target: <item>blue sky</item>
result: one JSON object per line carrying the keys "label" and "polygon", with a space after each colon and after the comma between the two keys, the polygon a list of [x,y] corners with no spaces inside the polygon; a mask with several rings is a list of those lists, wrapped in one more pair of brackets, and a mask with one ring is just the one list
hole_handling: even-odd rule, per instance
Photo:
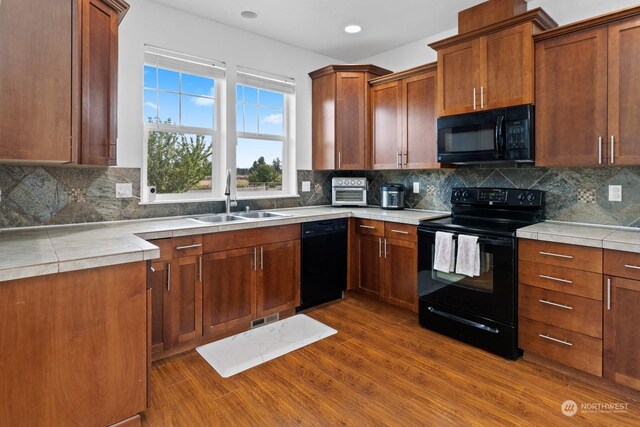
{"label": "blue sky", "polygon": [[[181,119],[181,125],[206,128],[214,126],[215,87],[213,79],[171,71],[148,66],[144,67],[144,120],[146,121],[151,117],[155,122],[156,114],[161,122],[166,122],[169,118],[174,123]],[[236,109],[237,131],[277,135],[283,135],[283,94],[246,86],[237,85],[237,104]],[[282,145],[281,141],[258,140],[239,138],[237,148],[237,166],[242,168],[249,167],[262,155],[268,163],[277,158],[282,159]],[[183,113],[180,119],[180,107]]]}

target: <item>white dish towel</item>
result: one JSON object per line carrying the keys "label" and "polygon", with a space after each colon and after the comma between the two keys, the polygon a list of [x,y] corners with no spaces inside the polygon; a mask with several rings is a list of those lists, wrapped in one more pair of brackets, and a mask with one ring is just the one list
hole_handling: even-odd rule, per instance
{"label": "white dish towel", "polygon": [[472,277],[480,276],[480,250],[477,236],[471,236],[459,234],[458,237],[458,242],[456,266],[455,270],[456,274],[460,274]]}
{"label": "white dish towel", "polygon": [[436,233],[434,263],[434,269],[443,272],[448,273],[453,271],[455,266],[455,247],[453,241],[453,235],[452,233],[437,231]]}

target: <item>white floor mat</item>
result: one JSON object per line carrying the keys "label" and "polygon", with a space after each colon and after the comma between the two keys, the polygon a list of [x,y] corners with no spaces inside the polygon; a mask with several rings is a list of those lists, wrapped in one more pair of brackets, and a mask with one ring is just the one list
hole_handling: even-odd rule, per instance
{"label": "white floor mat", "polygon": [[223,378],[227,378],[238,373],[337,333],[335,329],[330,328],[322,323],[303,314],[295,316],[242,333],[202,346],[195,348],[199,353]]}

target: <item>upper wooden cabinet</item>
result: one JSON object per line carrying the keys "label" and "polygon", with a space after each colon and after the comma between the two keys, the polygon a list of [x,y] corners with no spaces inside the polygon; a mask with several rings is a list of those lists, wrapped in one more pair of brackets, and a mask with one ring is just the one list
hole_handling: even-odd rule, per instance
{"label": "upper wooden cabinet", "polygon": [[436,64],[432,63],[405,71],[377,78],[369,82],[371,87],[372,130],[371,145],[371,165],[373,169],[418,169],[435,168],[440,166],[436,159],[437,152],[436,145]]}
{"label": "upper wooden cabinet", "polygon": [[128,9],[128,4],[121,0],[3,0],[0,4],[0,72],[0,161],[73,163],[99,165],[115,165],[117,65],[117,25]]}
{"label": "upper wooden cabinet", "polygon": [[640,8],[633,8],[553,30],[536,36],[536,165],[541,166],[578,166],[631,165],[640,164],[640,143],[637,138],[640,127],[637,117],[640,110],[640,86],[638,82],[640,66]]}
{"label": "upper wooden cabinet", "polygon": [[438,95],[437,99],[438,116],[443,116],[524,104],[534,103],[534,54],[533,35],[558,25],[540,8],[531,11],[486,27],[448,38],[429,45],[438,52]]}
{"label": "upper wooden cabinet", "polygon": [[368,167],[368,154],[367,150],[369,118],[368,80],[392,72],[372,65],[331,65],[309,73],[312,80],[312,169],[317,170],[329,169],[348,170],[362,170]]}

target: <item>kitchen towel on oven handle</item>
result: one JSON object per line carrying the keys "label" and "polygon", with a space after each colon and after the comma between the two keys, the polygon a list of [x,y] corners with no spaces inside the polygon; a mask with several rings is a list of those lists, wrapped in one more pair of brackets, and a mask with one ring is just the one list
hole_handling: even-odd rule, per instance
{"label": "kitchen towel on oven handle", "polygon": [[447,273],[454,271],[455,265],[455,246],[453,240],[453,234],[447,232],[437,231],[435,237],[434,271],[436,270]]}
{"label": "kitchen towel on oven handle", "polygon": [[477,236],[472,236],[460,234],[458,236],[458,244],[455,270],[456,274],[462,274],[471,277],[475,277],[480,275],[480,249]]}

